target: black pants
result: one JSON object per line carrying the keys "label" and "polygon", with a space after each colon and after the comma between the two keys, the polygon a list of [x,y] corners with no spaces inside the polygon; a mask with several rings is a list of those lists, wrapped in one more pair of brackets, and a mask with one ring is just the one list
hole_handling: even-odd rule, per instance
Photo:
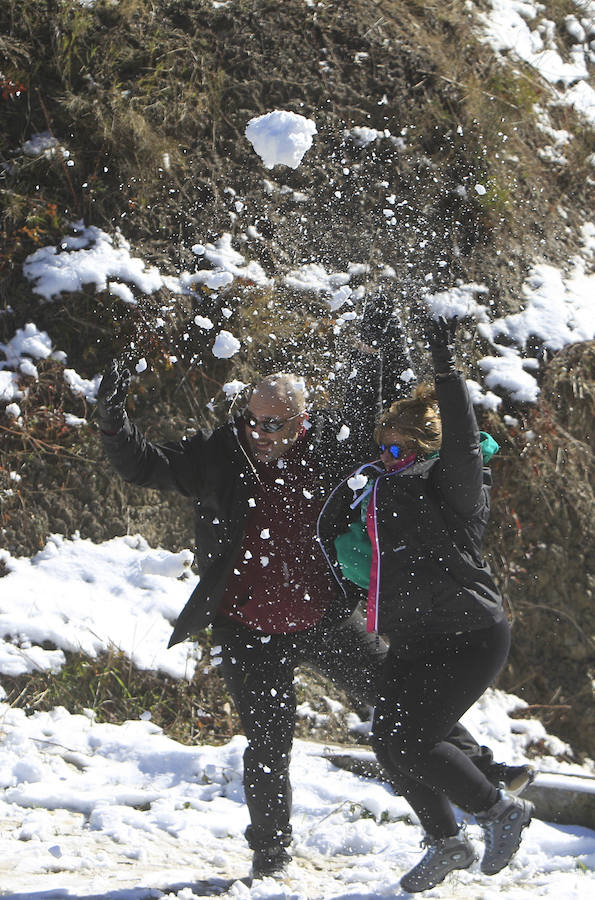
{"label": "black pants", "polygon": [[[362,616],[357,613],[335,627],[318,627],[290,635],[264,635],[230,621],[216,624],[213,634],[214,643],[222,647],[222,668],[228,690],[234,700],[248,743],[244,756],[244,787],[251,823],[245,834],[252,849],[262,849],[277,844],[288,845],[291,839],[291,788],[289,778],[289,764],[295,725],[296,699],[293,681],[295,667],[305,664],[311,665],[348,693],[357,702],[373,706],[376,702],[387,653],[387,645],[368,633]],[[493,761],[489,748],[480,747],[466,730],[455,722],[449,738],[475,759],[478,766],[485,768]]]}
{"label": "black pants", "polygon": [[400,655],[403,648],[389,647],[374,717],[372,743],[378,759],[389,772],[394,788],[407,799],[417,814],[426,832],[435,837],[446,837],[456,833],[457,825],[451,802],[470,812],[486,810],[498,800],[498,793],[482,772],[482,767],[450,739],[450,731],[463,714],[485,691],[495,678],[506,660],[510,643],[510,628],[506,620],[487,629],[433,639],[428,648],[413,657]]}

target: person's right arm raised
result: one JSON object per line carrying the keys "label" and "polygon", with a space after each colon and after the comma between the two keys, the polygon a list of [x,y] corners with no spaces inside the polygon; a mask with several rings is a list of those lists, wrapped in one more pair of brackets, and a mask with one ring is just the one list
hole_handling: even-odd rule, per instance
{"label": "person's right arm raised", "polygon": [[112,466],[124,480],[140,486],[163,490],[176,490],[187,496],[196,496],[203,473],[202,449],[205,444],[205,437],[200,433],[190,439],[160,444],[150,442],[129,419],[126,410],[126,402],[131,380],[129,369],[120,369],[117,360],[113,360],[102,379],[97,395],[97,416],[103,447]]}

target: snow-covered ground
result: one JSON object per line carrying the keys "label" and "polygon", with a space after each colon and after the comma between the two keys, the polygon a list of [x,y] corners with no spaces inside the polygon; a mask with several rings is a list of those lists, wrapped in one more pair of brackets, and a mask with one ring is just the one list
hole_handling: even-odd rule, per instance
{"label": "snow-covered ground", "polygon": [[[170,739],[144,715],[118,726],[96,722],[93,712],[75,716],[63,708],[31,715],[9,706],[3,689],[0,708],[0,896],[13,899],[140,900],[168,897],[190,900],[226,893],[233,898],[282,898],[286,900],[400,897],[399,878],[419,857],[420,828],[408,821],[409,805],[384,784],[337,769],[323,756],[323,744],[297,740],[292,761],[294,846],[289,875],[282,883],[267,879],[249,884],[251,856],[242,834],[248,822],[240,777],[245,739],[238,735],[224,746],[184,746]],[[111,647],[120,649],[141,668],[159,669],[172,677],[190,679],[198,665],[209,671],[219,662],[216,647],[211,658],[202,658],[192,643],[165,650],[171,620],[178,614],[195,582],[188,570],[189,551],[176,554],[149,546],[140,536],[117,538],[100,544],[55,535],[33,559],[15,558],[0,550],[0,558],[9,573],[0,580],[0,681],[8,686],[5,677],[44,668],[57,671],[65,661],[64,652],[78,650],[92,656]],[[470,900],[541,898],[582,900],[595,892],[595,832],[585,828],[556,825],[534,819],[511,866],[490,879],[475,868],[453,877],[424,896]],[[571,775],[595,775],[595,767],[561,762],[554,755],[566,748],[536,720],[510,718],[523,701],[499,691],[490,691],[466,714],[466,725],[495,751],[496,759],[523,762],[532,743],[544,740],[547,754],[533,762],[550,775],[539,775],[536,783],[567,784],[581,791],[595,783]],[[347,725],[360,734],[367,726],[350,712]],[[469,820],[469,832],[481,852],[479,827]],[[339,714],[338,704],[329,698],[328,715]]]}

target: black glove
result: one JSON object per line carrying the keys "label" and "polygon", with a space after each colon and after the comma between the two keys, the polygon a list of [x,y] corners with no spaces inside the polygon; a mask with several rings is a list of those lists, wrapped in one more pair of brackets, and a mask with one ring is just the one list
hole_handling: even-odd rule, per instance
{"label": "black glove", "polygon": [[432,358],[435,375],[446,375],[456,371],[455,350],[455,336],[458,325],[458,317],[447,319],[442,315],[437,318],[429,320],[426,329],[426,334]]}
{"label": "black glove", "polygon": [[377,291],[368,298],[365,305],[360,328],[360,337],[362,342],[379,350],[386,349],[394,338],[394,331],[395,327],[400,330],[400,324],[394,316],[394,302],[386,293]]}
{"label": "black glove", "polygon": [[126,368],[119,372],[117,360],[112,360],[110,367],[104,375],[97,392],[97,415],[100,428],[105,433],[114,434],[122,428],[126,420],[125,405],[131,379],[131,372]]}

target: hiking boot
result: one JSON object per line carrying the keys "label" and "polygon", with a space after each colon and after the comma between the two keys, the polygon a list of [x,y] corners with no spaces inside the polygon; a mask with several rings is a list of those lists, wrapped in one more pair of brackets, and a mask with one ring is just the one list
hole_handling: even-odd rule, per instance
{"label": "hiking boot", "polygon": [[420,845],[427,848],[427,852],[419,863],[401,878],[400,884],[401,888],[409,893],[421,892],[429,889],[442,882],[448,873],[456,869],[466,869],[478,858],[473,847],[462,828],[455,836],[437,839],[426,836]]}
{"label": "hiking boot", "polygon": [[292,858],[287,852],[283,846],[276,846],[261,850],[255,850],[253,854],[252,869],[252,874],[253,878],[258,879],[266,877],[281,877],[287,873],[287,867]]}
{"label": "hiking boot", "polygon": [[536,773],[534,768],[527,764],[514,766],[503,763],[492,763],[485,771],[485,775],[492,785],[498,789],[503,789],[507,792],[516,795],[520,794],[534,780]]}
{"label": "hiking boot", "polygon": [[481,864],[481,871],[487,875],[494,875],[507,865],[519,847],[523,828],[529,824],[534,810],[533,804],[500,790],[500,799],[487,811],[475,814],[476,820],[484,832],[485,846],[484,854]]}

